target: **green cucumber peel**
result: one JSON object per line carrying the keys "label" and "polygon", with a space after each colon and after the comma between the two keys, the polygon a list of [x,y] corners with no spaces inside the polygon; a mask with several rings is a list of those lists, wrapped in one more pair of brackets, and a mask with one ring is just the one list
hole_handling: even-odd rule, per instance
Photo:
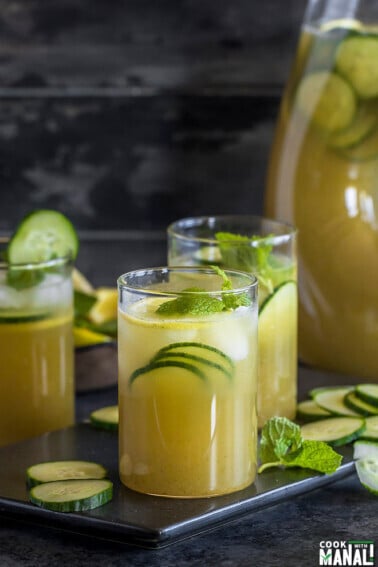
{"label": "green cucumber peel", "polygon": [[336,471],[342,460],[342,456],[336,452],[326,443],[321,441],[303,440],[301,434],[301,430],[298,425],[286,418],[282,417],[273,417],[267,421],[262,430],[260,445],[260,455],[261,465],[257,471],[260,473],[269,468],[276,467],[297,467],[309,469],[326,474],[330,474]]}

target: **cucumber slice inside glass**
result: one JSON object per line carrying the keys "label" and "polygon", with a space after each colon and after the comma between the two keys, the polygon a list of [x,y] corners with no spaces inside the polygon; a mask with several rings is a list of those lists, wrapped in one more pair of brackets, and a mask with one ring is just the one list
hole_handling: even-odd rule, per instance
{"label": "cucumber slice inside glass", "polygon": [[360,36],[348,36],[340,45],[336,54],[336,67],[338,72],[348,80],[360,98],[372,98],[378,96],[378,68],[377,64],[378,58],[378,36]]}
{"label": "cucumber slice inside glass", "polygon": [[351,124],[345,129],[335,133],[329,137],[327,141],[328,145],[335,149],[353,148],[365,140],[373,131],[376,126],[378,118],[378,107],[376,104],[366,103],[360,106]]}
{"label": "cucumber slice inside glass", "polygon": [[353,444],[353,456],[354,460],[370,457],[370,456],[378,458],[378,439],[376,442],[372,441],[358,440]]}
{"label": "cucumber slice inside glass", "polygon": [[162,358],[167,354],[180,353],[185,349],[185,353],[197,356],[204,357],[210,361],[225,367],[228,373],[232,374],[234,370],[234,364],[231,358],[222,351],[213,346],[197,342],[183,342],[172,343],[160,349],[152,361]]}
{"label": "cucumber slice inside glass", "polygon": [[202,381],[206,381],[206,376],[198,366],[190,363],[177,360],[163,360],[161,361],[157,360],[143,367],[136,369],[131,375],[129,379],[129,386],[131,387],[138,377],[143,376],[159,378],[164,376],[164,374],[169,368],[174,368],[186,371],[194,375]]}
{"label": "cucumber slice inside glass", "polygon": [[26,478],[28,486],[35,486],[43,483],[63,480],[84,479],[102,479],[106,477],[107,473],[106,469],[102,465],[88,461],[70,460],[72,461],[55,461],[40,463],[29,467],[26,472]]}
{"label": "cucumber slice inside glass", "polygon": [[105,429],[110,430],[117,430],[119,422],[119,412],[118,405],[111,406],[107,406],[94,411],[90,415],[90,423],[96,427]]}
{"label": "cucumber slice inside glass", "polygon": [[310,420],[312,421],[318,419],[323,419],[327,417],[331,417],[332,415],[331,413],[317,405],[314,400],[305,400],[297,404],[297,418],[304,420]]}
{"label": "cucumber slice inside glass", "polygon": [[355,116],[356,110],[356,98],[353,90],[347,82],[341,77],[335,74],[324,71],[319,71],[305,76],[299,85],[297,93],[297,103],[298,107],[303,114],[316,128],[325,133],[330,134],[348,127],[351,123]]}
{"label": "cucumber slice inside glass", "polygon": [[321,389],[313,394],[315,402],[321,407],[336,416],[359,416],[359,413],[347,407],[344,402],[345,396],[354,389],[350,387],[342,387],[338,388],[327,388]]}
{"label": "cucumber slice inside glass", "polygon": [[34,211],[25,217],[18,226],[9,243],[7,251],[7,259],[10,264],[22,264],[44,262],[56,258],[61,258],[69,256],[74,260],[77,256],[79,244],[77,234],[70,220],[62,214],[57,211],[47,209]]}
{"label": "cucumber slice inside glass", "polygon": [[370,456],[365,458],[357,460],[355,464],[357,473],[360,481],[363,486],[369,491],[378,496],[378,456]]}
{"label": "cucumber slice inside glass", "polygon": [[364,401],[357,397],[354,391],[350,391],[344,398],[344,402],[346,406],[361,415],[366,416],[378,415],[378,408]]}
{"label": "cucumber slice inside glass", "polygon": [[361,384],[356,386],[355,393],[357,397],[371,405],[378,407],[378,384]]}
{"label": "cucumber slice inside glass", "polygon": [[301,432],[303,439],[310,440],[324,441],[334,446],[339,446],[347,444],[358,438],[365,428],[365,420],[361,417],[333,417],[306,424],[301,427]]}
{"label": "cucumber slice inside glass", "polygon": [[40,484],[32,488],[29,493],[30,501],[36,505],[46,509],[61,512],[74,512],[90,510],[102,506],[110,501],[113,495],[113,485],[111,481],[90,479],[91,480],[67,480],[51,482]]}

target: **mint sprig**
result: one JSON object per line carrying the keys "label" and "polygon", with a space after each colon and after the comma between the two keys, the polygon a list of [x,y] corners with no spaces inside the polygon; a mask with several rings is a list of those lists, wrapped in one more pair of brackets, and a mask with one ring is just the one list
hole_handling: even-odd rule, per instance
{"label": "mint sprig", "polygon": [[[208,294],[199,293],[194,293],[192,289],[182,290],[189,294],[187,294],[168,301],[163,303],[157,308],[156,313],[164,315],[206,315],[223,311],[224,309],[224,305],[222,301]],[[196,289],[197,292],[205,291],[206,290]]]}
{"label": "mint sprig", "polygon": [[219,299],[207,293],[205,289],[199,288],[188,288],[184,290],[185,294],[163,303],[157,308],[156,313],[164,315],[207,315],[228,310],[236,309],[241,306],[249,306],[251,301],[247,293],[243,292],[238,294],[232,293],[226,293],[233,291],[232,283],[225,272],[217,266],[210,266],[223,280],[221,288],[223,296]]}
{"label": "mint sprig", "polygon": [[298,425],[284,417],[274,417],[267,421],[262,430],[260,445],[260,455],[261,465],[258,470],[259,474],[268,468],[280,466],[287,467],[296,467],[305,468],[328,474],[335,472],[340,465],[342,460],[342,456],[336,452],[326,443],[321,441],[303,440],[301,435],[301,431]]}
{"label": "mint sprig", "polygon": [[269,262],[273,246],[270,240],[274,237],[273,233],[263,236],[256,235],[246,236],[228,232],[217,232],[215,236],[218,242],[222,260],[222,264],[230,268],[256,273],[259,283],[265,287],[271,294],[273,290],[273,284],[270,272]]}

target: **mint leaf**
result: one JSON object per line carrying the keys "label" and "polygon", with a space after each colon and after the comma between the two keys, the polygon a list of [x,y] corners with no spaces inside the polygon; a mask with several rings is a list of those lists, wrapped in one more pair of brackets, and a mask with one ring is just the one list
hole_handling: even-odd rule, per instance
{"label": "mint leaf", "polygon": [[252,237],[226,232],[219,232],[214,235],[218,242],[223,264],[229,268],[255,273],[258,279],[260,284],[267,288],[268,292],[272,294],[273,288],[273,284],[270,273],[271,271],[269,263],[273,246],[270,239],[275,235],[271,234],[264,236],[253,235]]}
{"label": "mint leaf", "polygon": [[96,303],[97,299],[95,295],[87,294],[78,290],[74,290],[74,309],[76,317],[86,315],[95,303]]}
{"label": "mint leaf", "polygon": [[333,450],[330,445],[321,441],[307,440],[303,440],[300,450],[293,454],[291,453],[283,458],[283,462],[284,466],[307,468],[323,473],[328,474],[335,472],[341,463],[342,459],[342,456]]}
{"label": "mint leaf", "polygon": [[[228,294],[226,293],[222,294],[222,299],[226,309],[235,309],[240,306],[247,306],[251,305],[251,300],[247,293],[243,292],[238,294],[233,293]],[[226,292],[232,290],[232,283],[225,272],[222,269],[215,265],[210,266],[223,280],[222,286],[221,290]]]}
{"label": "mint leaf", "polygon": [[260,455],[261,465],[258,470],[259,474],[268,468],[277,466],[306,468],[327,474],[330,474],[336,471],[342,460],[342,456],[336,452],[326,443],[321,441],[303,440],[301,436],[301,431],[299,426],[286,418],[280,417],[273,417],[264,425],[261,436],[260,449]]}
{"label": "mint leaf", "polygon": [[301,447],[302,443],[301,431],[299,426],[285,417],[273,417],[266,422],[262,430],[260,445],[260,458],[263,463],[275,461],[279,460],[290,452],[290,451],[295,452]]}
{"label": "mint leaf", "polygon": [[192,292],[205,291],[198,288],[189,288],[183,291],[188,292],[189,295],[181,296],[163,303],[157,308],[156,313],[167,315],[206,315],[223,311],[224,309],[224,305],[222,301],[208,294],[190,293]]}

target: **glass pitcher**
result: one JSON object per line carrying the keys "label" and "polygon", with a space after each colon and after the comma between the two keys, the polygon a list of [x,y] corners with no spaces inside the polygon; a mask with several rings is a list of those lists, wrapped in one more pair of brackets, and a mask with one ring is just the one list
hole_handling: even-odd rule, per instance
{"label": "glass pitcher", "polygon": [[378,381],[378,0],[311,0],[307,8],[294,64],[283,98],[269,165],[266,195],[266,214],[295,225],[298,229],[299,290],[299,354],[301,360],[315,366]]}

